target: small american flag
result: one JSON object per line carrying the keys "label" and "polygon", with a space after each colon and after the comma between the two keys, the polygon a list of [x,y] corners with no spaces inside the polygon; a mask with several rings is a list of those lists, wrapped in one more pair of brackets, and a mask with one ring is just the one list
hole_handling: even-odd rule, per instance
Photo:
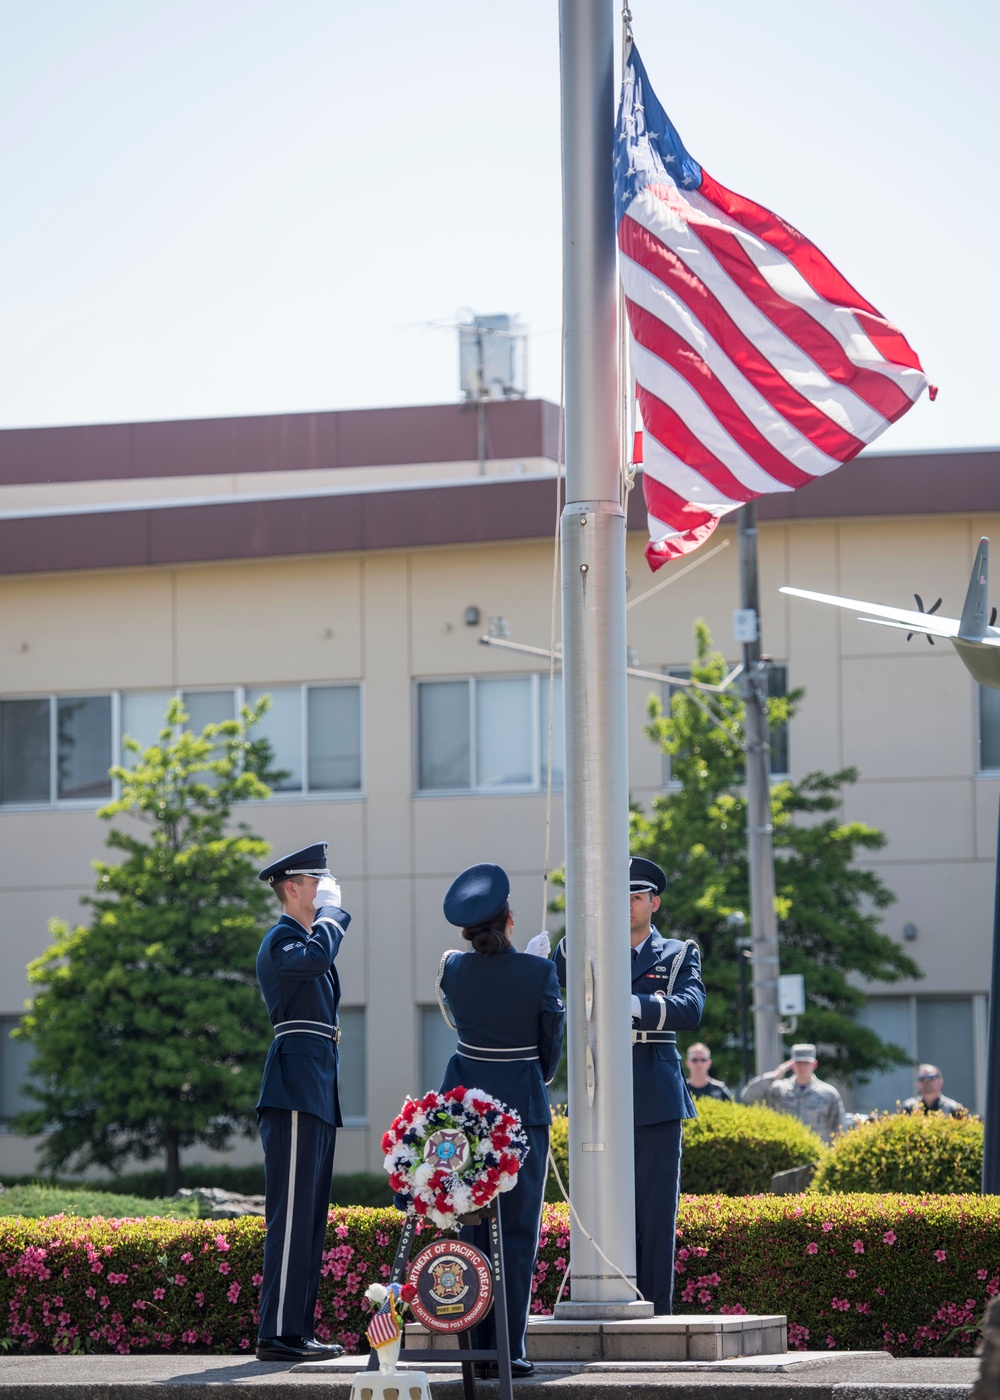
{"label": "small american flag", "polygon": [[660,105],[634,46],[627,57],[615,142],[614,167],[620,272],[630,331],[630,358],[643,425],[643,483],[651,533],[647,557],[652,569],[695,548],[715,529],[720,517],[762,494],[796,489],[848,462],[912,406],[927,384],[919,360],[901,333],[853,289],[821,252],[782,218],[719,185],[691,156]]}
{"label": "small american flag", "polygon": [[371,1320],[366,1333],[371,1344],[376,1349],[394,1341],[400,1337],[400,1326],[394,1303],[394,1297],[390,1291],[385,1301]]}

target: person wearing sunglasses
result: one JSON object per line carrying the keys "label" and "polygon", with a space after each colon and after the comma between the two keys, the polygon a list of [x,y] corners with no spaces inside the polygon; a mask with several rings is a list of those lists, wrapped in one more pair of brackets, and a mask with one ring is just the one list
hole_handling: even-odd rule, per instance
{"label": "person wearing sunglasses", "polygon": [[689,1047],[686,1056],[687,1078],[687,1086],[693,1098],[708,1097],[723,1101],[734,1102],[734,1096],[725,1083],[710,1076],[709,1071],[712,1063],[709,1049],[704,1043],[696,1042]]}
{"label": "person wearing sunglasses", "polygon": [[946,1115],[964,1115],[967,1111],[963,1105],[942,1093],[943,1085],[943,1077],[939,1068],[932,1064],[925,1063],[918,1066],[917,1078],[917,1095],[906,1099],[903,1105],[903,1110],[911,1114],[915,1112],[923,1113],[940,1112]]}

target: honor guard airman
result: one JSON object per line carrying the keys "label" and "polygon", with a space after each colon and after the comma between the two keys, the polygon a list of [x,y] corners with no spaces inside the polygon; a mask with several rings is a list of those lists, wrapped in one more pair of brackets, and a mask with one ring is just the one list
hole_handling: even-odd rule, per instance
{"label": "honor guard airman", "polygon": [[282,858],[260,872],[259,879],[270,884],[282,906],[281,916],[264,938],[256,962],[257,977],[273,1028],[273,1038],[266,1060],[257,1112],[265,1158],[266,1226],[257,1359],[290,1363],[328,1359],[343,1354],[343,1346],[319,1344],[314,1338],[314,1315],[325,1239],[337,1127],[342,1124],[338,1092],[340,979],[334,962],[351,918],[341,907],[341,892],[327,865],[327,844],[320,842]]}
{"label": "honor guard airman", "polygon": [[[705,998],[696,943],[663,937],[650,924],[667,884],[665,873],[653,861],[633,856],[629,871],[632,998],[633,1092],[636,1222],[637,1285],[657,1315],[672,1313],[676,1224],[680,1179],[682,1120],[698,1116],[685,1081],[676,1032],[695,1029],[701,1020]],[[555,963],[561,986],[566,984],[565,939],[556,949]]]}
{"label": "honor guard airman", "polygon": [[[471,950],[446,952],[441,961],[437,985],[442,1012],[458,1034],[458,1045],[448,1065],[441,1091],[459,1086],[482,1089],[519,1113],[530,1146],[513,1189],[502,1195],[500,1217],[512,1375],[527,1376],[535,1369],[525,1356],[526,1331],[545,1185],[551,1116],[546,1085],[554,1077],[561,1055],[565,1014],[545,932],[531,939],[523,955],[509,941],[514,922],[508,901],[509,879],[499,866],[481,863],[466,870],[451,884],[444,901],[445,919],[462,930]],[[495,1314],[492,1310],[473,1332],[473,1347],[491,1350],[496,1345]],[[462,1233],[481,1249],[490,1250],[486,1221]]]}

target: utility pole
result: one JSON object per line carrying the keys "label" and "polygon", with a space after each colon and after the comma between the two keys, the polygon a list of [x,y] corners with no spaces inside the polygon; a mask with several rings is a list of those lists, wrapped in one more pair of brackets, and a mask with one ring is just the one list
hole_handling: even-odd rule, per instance
{"label": "utility pole", "polygon": [[[612,160],[614,101],[612,0],[560,0],[560,32],[563,153],[566,501],[561,516],[565,770],[569,1145],[571,1188],[577,1215],[571,1225],[573,1301],[557,1306],[561,1318],[608,1318],[652,1315],[652,1305],[634,1302],[635,1234],[629,940],[625,568],[626,521],[622,507],[617,428],[616,317],[617,311]],[[617,1269],[602,1259],[588,1233]]]}
{"label": "utility pole", "polygon": [[743,684],[745,707],[747,818],[755,1056],[756,1074],[776,1068],[784,1059],[780,1030],[778,988],[779,960],[770,797],[770,757],[767,714],[767,666],[762,663],[759,603],[756,506],[751,502],[740,509],[738,520],[739,558],[741,593],[741,635],[743,639]]}

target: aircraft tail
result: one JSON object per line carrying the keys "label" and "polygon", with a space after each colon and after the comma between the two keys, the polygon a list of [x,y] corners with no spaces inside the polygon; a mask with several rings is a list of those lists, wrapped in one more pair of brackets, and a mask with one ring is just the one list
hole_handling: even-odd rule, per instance
{"label": "aircraft tail", "polygon": [[989,539],[983,536],[979,543],[958,630],[958,637],[966,639],[978,639],[986,636],[987,628],[987,598],[989,555]]}

